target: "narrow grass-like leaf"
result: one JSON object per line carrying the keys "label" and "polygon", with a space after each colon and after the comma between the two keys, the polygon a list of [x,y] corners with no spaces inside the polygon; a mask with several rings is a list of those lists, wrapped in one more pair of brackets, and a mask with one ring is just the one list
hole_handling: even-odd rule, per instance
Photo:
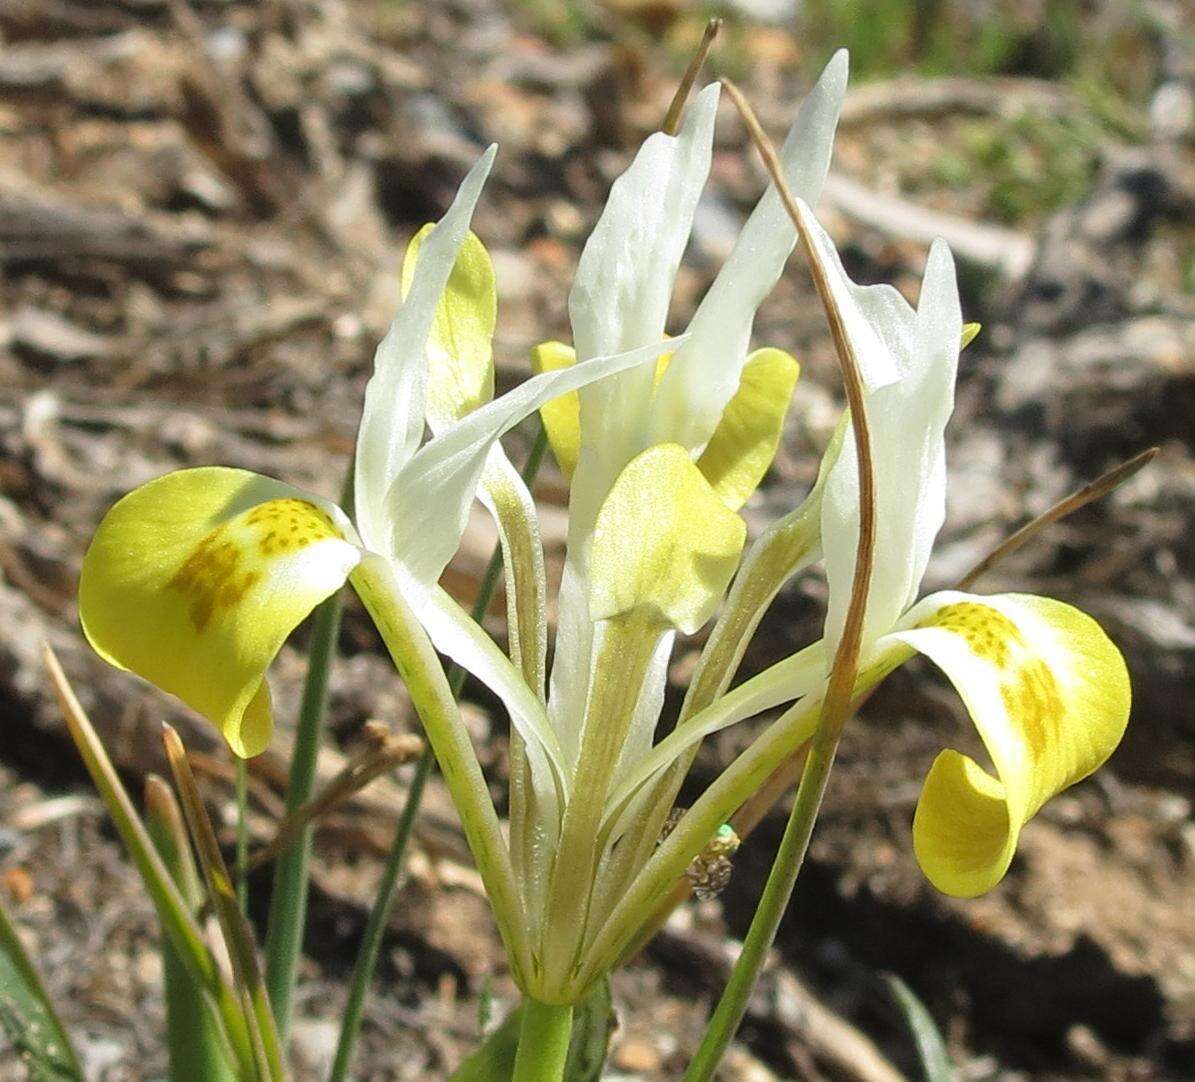
{"label": "narrow grass-like leaf", "polygon": [[38,973],[31,961],[4,906],[0,901],[0,1024],[23,1063],[32,1082],[64,1082],[83,1079],[83,1073],[72,1046],[48,996]]}
{"label": "narrow grass-like leaf", "polygon": [[900,977],[894,974],[885,974],[884,978],[893,998],[914,1038],[920,1063],[926,1082],[955,1082],[956,1075],[943,1038],[927,1008]]}
{"label": "narrow grass-like leaf", "polygon": [[574,1011],[569,1051],[564,1070],[562,1082],[600,1082],[614,1025],[612,997],[608,979],[602,979],[596,983],[585,999]]}
{"label": "narrow grass-like leaf", "polygon": [[209,901],[219,923],[232,963],[237,990],[246,1006],[246,1017],[261,1075],[273,1082],[281,1082],[285,1075],[278,1037],[257,958],[251,930],[241,912],[231,878],[220,851],[216,834],[207,814],[180,737],[172,727],[163,723],[163,741],[165,750],[205,882]]}
{"label": "narrow grass-like leaf", "polygon": [[[298,959],[300,955],[307,908],[309,866],[312,834],[310,825],[299,829],[275,865],[265,944],[266,983],[281,1039],[288,1033]],[[339,634],[344,592],[342,588],[317,608],[312,625],[307,672],[300,709],[286,797],[287,815],[293,815],[310,800],[315,782],[317,760],[323,736],[328,694],[329,676]],[[351,479],[344,492],[351,494]]]}
{"label": "narrow grass-like leaf", "polygon": [[506,1015],[503,1021],[450,1076],[449,1082],[509,1082],[513,1073],[522,1019],[522,1005],[521,1003]]}
{"label": "narrow grass-like leaf", "polygon": [[98,736],[79,703],[53,651],[47,644],[43,650],[43,657],[73,739],[130,857],[156,909],[164,931],[195,982],[205,988],[215,1001],[222,1024],[246,1079],[253,1079],[251,1046],[245,1016],[234,992],[225,981],[195,919],[162,861],[117,774]]}
{"label": "narrow grass-like leaf", "polygon": [[[164,934],[162,946],[167,1023],[167,1037],[171,1082],[235,1082],[236,1077],[212,1002],[192,977],[168,938]],[[151,838],[184,899],[194,913],[202,903],[203,894],[181,812],[173,793],[164,780],[152,774],[147,777],[145,787],[146,826]]]}

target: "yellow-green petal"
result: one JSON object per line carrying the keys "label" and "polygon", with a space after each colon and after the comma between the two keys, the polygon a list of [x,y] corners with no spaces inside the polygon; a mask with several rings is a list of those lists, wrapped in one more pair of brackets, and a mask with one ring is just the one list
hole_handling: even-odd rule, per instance
{"label": "yellow-green petal", "polygon": [[938,889],[955,897],[973,897],[994,887],[1008,870],[1022,827],[1048,799],[1091,773],[1107,759],[1123,736],[1130,708],[1130,685],[1123,657],[1094,620],[1072,607],[1048,598],[1011,594],[984,598],[950,591],[925,600],[908,615],[912,628],[890,636],[932,658],[957,688],[978,730],[995,769],[995,777],[972,759],[954,750],[943,751],[934,763],[924,785],[914,818],[914,846],[922,870]]}
{"label": "yellow-green petal", "polygon": [[960,349],[964,349],[973,342],[982,330],[982,324],[975,322],[963,323],[961,338]]}
{"label": "yellow-green petal", "polygon": [[[425,406],[426,416],[434,432],[438,431],[492,399],[494,391],[494,370],[492,354],[492,339],[496,323],[497,297],[494,269],[488,252],[479,238],[470,231],[462,244],[435,312],[426,348],[428,375]],[[402,291],[404,298],[413,283],[420,247],[435,223],[428,223],[413,237],[407,249],[402,270]]]}
{"label": "yellow-green petal", "polygon": [[178,697],[218,726],[236,755],[252,757],[266,748],[273,727],[265,671],[288,635],[317,604],[339,588],[360,558],[360,549],[345,539],[351,528],[338,508],[288,485],[242,470],[213,467],[178,471],[149,482],[124,497],[105,515],[84,558],[79,593],[80,619],[88,641],[107,662],[132,671]]}
{"label": "yellow-green petal", "polygon": [[[554,456],[565,478],[570,481],[580,453],[580,399],[577,391],[570,391],[540,406],[540,415]],[[577,362],[574,348],[558,341],[548,341],[533,348],[531,358],[532,369],[536,374],[568,368]]]}
{"label": "yellow-green petal", "polygon": [[729,510],[681,446],[661,443],[641,453],[625,467],[610,491],[597,517],[590,559],[590,607],[594,620],[611,618],[641,607],[653,611],[666,623],[691,634],[709,619],[737,567],[745,537],[745,526],[740,517]]}
{"label": "yellow-green petal", "polygon": [[730,510],[739,509],[757,488],[775,456],[785,417],[800,370],[796,359],[778,348],[762,348],[747,357],[738,389],[724,411],[712,437],[697,462],[698,467]]}

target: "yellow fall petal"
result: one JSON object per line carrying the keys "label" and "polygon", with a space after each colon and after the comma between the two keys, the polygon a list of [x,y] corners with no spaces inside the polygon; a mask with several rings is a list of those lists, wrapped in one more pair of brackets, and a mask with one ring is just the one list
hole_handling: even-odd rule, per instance
{"label": "yellow fall petal", "polygon": [[265,671],[292,629],[341,584],[362,556],[359,549],[344,538],[350,528],[340,510],[289,486],[241,469],[203,468],[175,471],[139,487],[119,501],[104,517],[84,558],[79,591],[80,618],[87,638],[104,660],[132,671],[177,696],[218,726],[236,755],[252,757],[266,748],[273,727]]}
{"label": "yellow fall petal", "polygon": [[800,370],[796,359],[779,349],[765,348],[753,352],[747,359],[738,389],[726,408],[714,433],[696,464],[730,510],[739,509],[757,488],[775,456],[785,417]]}
{"label": "yellow fall petal", "polygon": [[[580,452],[580,401],[578,392],[574,390],[561,395],[540,407],[540,415],[554,456],[566,480],[571,480]],[[570,367],[577,361],[574,348],[560,341],[548,341],[535,346],[531,353],[532,371],[537,374]]]}
{"label": "yellow fall petal", "polygon": [[[436,310],[426,348],[428,367],[425,413],[433,430],[438,431],[492,399],[494,391],[492,344],[497,312],[497,295],[494,269],[488,252],[479,238],[470,232],[462,246]],[[402,270],[402,292],[404,299],[413,281],[420,247],[436,223],[428,223],[413,237],[407,249]]]}
{"label": "yellow fall petal", "polygon": [[1130,708],[1130,685],[1123,657],[1094,620],[1068,605],[1046,598],[1013,594],[986,597],[950,592],[926,599],[909,616],[913,629],[890,636],[932,658],[954,684],[974,721],[995,768],[994,778],[972,759],[954,750],[942,751],[930,770],[917,806],[913,826],[916,856],[925,874],[938,889],[955,897],[973,897],[998,884],[1011,862],[1022,827],[1048,799],[1091,773],[1107,759],[1123,736]]}
{"label": "yellow fall petal", "polygon": [[745,524],[729,510],[681,446],[661,443],[641,453],[626,466],[609,492],[596,521],[590,561],[590,606],[593,619],[606,619],[643,607],[656,612],[665,622],[689,634],[697,630],[712,613],[736,570],[745,538]]}

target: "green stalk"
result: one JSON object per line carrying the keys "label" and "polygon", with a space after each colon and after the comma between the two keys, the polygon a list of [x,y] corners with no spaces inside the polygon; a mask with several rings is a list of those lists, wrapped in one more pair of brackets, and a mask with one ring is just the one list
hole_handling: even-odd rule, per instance
{"label": "green stalk", "polygon": [[84,1073],[67,1033],[23,944],[4,906],[0,900],[0,1031],[6,1035],[11,1046],[20,1056],[30,1079],[45,1079],[49,1082],[83,1082]]}
{"label": "green stalk", "polygon": [[851,714],[875,554],[876,532],[875,477],[861,371],[825,273],[809,240],[802,214],[786,184],[774,151],[737,87],[724,81],[750,132],[792,220],[809,262],[811,273],[824,306],[840,362],[855,440],[859,485],[859,528],[850,600],[828,680],[819,719],[786,829],[742,950],[700,1046],[685,1075],[685,1082],[709,1082],[747,1010],[747,1003],[789,901],[807,850],[845,723]]}
{"label": "green stalk", "polygon": [[[418,761],[366,926],[355,964],[330,1082],[345,1082],[361,1024],[365,999],[371,983],[396,893],[399,877],[426,783],[435,765],[435,750],[430,745]],[[490,559],[471,613],[474,620],[480,622],[488,609],[503,569],[502,550],[497,546]],[[523,480],[530,486],[542,464],[548,444],[546,431],[541,426],[522,472]],[[460,666],[454,663],[447,674],[453,699],[459,699],[468,673]]]}
{"label": "green stalk", "polygon": [[525,996],[523,1004],[522,1020],[512,1082],[558,1082],[562,1079],[570,1042],[573,1007],[569,1005],[549,1005]]}
{"label": "green stalk", "polygon": [[[168,936],[163,933],[161,949],[163,958],[170,1082],[235,1082],[236,1077],[212,1002],[193,978]],[[169,786],[158,776],[150,774],[145,781],[146,827],[163,861],[187,904],[195,911],[203,904],[203,894],[180,809]]]}
{"label": "green stalk", "polygon": [[235,760],[235,769],[236,832],[234,873],[238,904],[243,914],[248,915],[248,856],[249,836],[248,813],[248,768],[247,761],[237,756]]}
{"label": "green stalk", "polygon": [[832,733],[827,731],[824,718],[809,753],[793,809],[739,957],[697,1052],[684,1076],[684,1082],[705,1082],[711,1078],[745,1014],[748,1001],[788,903],[803,862],[836,752],[841,725]]}
{"label": "green stalk", "polygon": [[[312,826],[307,826],[298,832],[288,849],[279,855],[275,866],[264,954],[266,984],[281,1043],[285,1044],[290,1022],[296,975],[306,917]],[[286,811],[290,815],[310,800],[314,785],[318,755],[323,739],[330,668],[335,655],[343,606],[343,588],[323,602],[316,610],[309,649],[309,661],[297,725],[286,799]],[[344,487],[342,505],[349,509],[352,492],[352,470]]]}
{"label": "green stalk", "polygon": [[406,800],[378,887],[355,962],[350,989],[329,1082],[343,1082],[347,1077],[362,1019],[364,1005],[388,922],[406,850],[426,782],[434,766],[435,756],[429,747],[420,758],[411,781]]}

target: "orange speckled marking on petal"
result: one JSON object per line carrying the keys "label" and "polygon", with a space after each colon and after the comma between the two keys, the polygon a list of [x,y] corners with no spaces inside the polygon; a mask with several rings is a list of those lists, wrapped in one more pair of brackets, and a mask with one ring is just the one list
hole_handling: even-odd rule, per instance
{"label": "orange speckled marking on petal", "polygon": [[317,541],[341,536],[327,516],[311,503],[295,498],[286,498],[266,502],[252,509],[245,517],[245,525],[256,528],[261,534],[258,542],[261,554],[265,556],[276,556],[298,551]]}
{"label": "orange speckled marking on petal", "polygon": [[972,653],[1003,669],[1009,665],[1010,649],[1013,645],[1024,651],[1025,642],[1018,628],[1007,616],[988,606],[972,602],[959,602],[945,606],[920,626],[939,627],[957,634],[966,641]]}
{"label": "orange speckled marking on petal", "polygon": [[311,503],[296,498],[285,498],[262,503],[240,516],[215,528],[205,536],[167,585],[186,596],[191,620],[197,631],[203,631],[216,613],[229,610],[236,606],[263,576],[262,562],[295,553],[321,540],[342,537],[330,518]]}
{"label": "orange speckled marking on petal", "polygon": [[1035,756],[1044,754],[1057,730],[1066,708],[1055,677],[1043,660],[1032,652],[1016,624],[1005,615],[992,607],[972,602],[960,602],[945,606],[921,626],[939,627],[952,632],[964,640],[973,654],[988,661],[1000,670],[1000,692],[1005,708],[1021,728],[1025,741]]}

